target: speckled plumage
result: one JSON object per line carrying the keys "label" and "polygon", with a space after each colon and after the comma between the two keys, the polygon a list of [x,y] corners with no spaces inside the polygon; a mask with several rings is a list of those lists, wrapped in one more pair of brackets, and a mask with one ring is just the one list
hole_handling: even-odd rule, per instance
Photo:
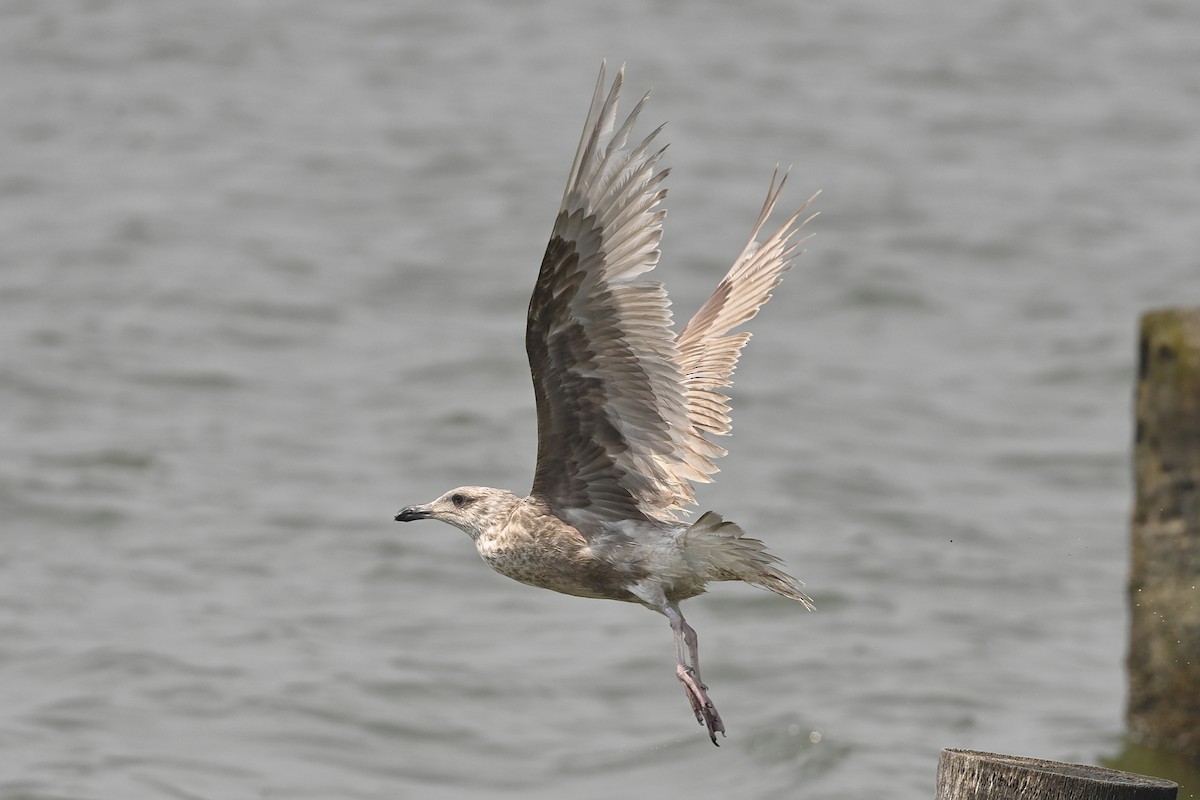
{"label": "speckled plumage", "polygon": [[778,200],[785,179],[774,180],[747,244],[715,292],[676,336],[664,287],[641,277],[658,262],[666,171],[656,167],[664,151],[651,147],[659,128],[633,148],[627,141],[648,94],[639,101],[625,122],[614,131],[623,69],[606,94],[603,69],[529,306],[526,339],[538,416],[538,453],[532,492],[523,499],[503,489],[467,486],[451,490],[432,502],[403,508],[396,520],[438,519],[468,532],[485,562],[498,572],[524,583],[572,595],[640,603],[667,616],[675,633],[678,675],[695,715],[714,741],[725,728],[700,679],[696,636],[677,604],[704,591],[711,581],[743,581],[812,606],[799,581],[786,574],[760,541],[745,536],[738,526],[709,511],[690,525],[679,521],[678,512],[694,503],[693,482],[709,481],[724,450],[709,439],[730,431],[728,400],[723,393],[749,334],[733,330],[756,315],[798,252],[802,208],[762,243],[756,240]]}

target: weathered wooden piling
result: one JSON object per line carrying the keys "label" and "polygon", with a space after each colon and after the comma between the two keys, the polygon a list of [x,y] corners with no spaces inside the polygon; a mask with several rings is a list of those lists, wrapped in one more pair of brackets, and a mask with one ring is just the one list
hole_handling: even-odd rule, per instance
{"label": "weathered wooden piling", "polygon": [[1131,626],[1128,660],[1129,685],[1127,719],[1130,732],[1141,742],[1200,763],[1200,308],[1158,310],[1143,315],[1140,330],[1134,462],[1136,497],[1131,526],[1132,554],[1129,590]]}
{"label": "weathered wooden piling", "polygon": [[964,750],[944,749],[939,758],[936,800],[1176,800],[1178,786],[1171,781],[1100,767]]}

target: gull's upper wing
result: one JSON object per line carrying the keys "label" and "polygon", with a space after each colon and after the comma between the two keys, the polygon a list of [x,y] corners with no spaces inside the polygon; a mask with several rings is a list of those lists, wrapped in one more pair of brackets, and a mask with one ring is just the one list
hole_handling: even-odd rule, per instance
{"label": "gull's upper wing", "polygon": [[672,520],[675,511],[695,501],[691,482],[708,480],[721,449],[709,442],[693,424],[666,294],[661,284],[640,277],[656,265],[664,210],[657,208],[667,191],[660,186],[668,171],[656,168],[663,150],[651,150],[657,129],[636,147],[627,147],[629,134],[648,95],[642,97],[622,126],[614,132],[623,69],[606,94],[603,67],[529,307],[526,340],[535,393],[538,421],[538,455],[532,492],[557,512],[576,512],[608,519],[642,518]]}
{"label": "gull's upper wing", "polygon": [[721,390],[729,385],[741,350],[750,337],[750,332],[729,333],[735,328],[753,318],[780,282],[807,236],[793,242],[793,237],[815,215],[799,220],[816,195],[808,199],[782,227],[760,244],[756,239],[776,205],[787,176],[780,177],[776,171],[754,228],[743,250],[709,299],[705,302],[680,333],[676,341],[679,367],[684,377],[689,420],[694,427],[708,434],[727,435],[731,426],[727,396]]}

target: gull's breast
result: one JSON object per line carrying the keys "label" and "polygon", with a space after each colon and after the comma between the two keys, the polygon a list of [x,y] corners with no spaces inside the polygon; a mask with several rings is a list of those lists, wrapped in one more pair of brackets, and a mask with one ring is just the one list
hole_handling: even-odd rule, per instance
{"label": "gull's breast", "polygon": [[476,539],[477,550],[484,561],[496,572],[523,583],[575,596],[638,602],[626,587],[646,575],[629,562],[614,563],[597,556],[577,529],[553,516],[534,521],[515,518],[504,526],[485,533]]}

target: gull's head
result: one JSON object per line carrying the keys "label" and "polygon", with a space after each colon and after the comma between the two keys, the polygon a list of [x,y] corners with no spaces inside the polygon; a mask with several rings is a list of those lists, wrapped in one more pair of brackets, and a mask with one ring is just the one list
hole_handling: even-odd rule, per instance
{"label": "gull's head", "polygon": [[425,504],[408,506],[395,515],[395,521],[404,522],[425,519],[435,519],[455,526],[475,539],[492,527],[503,524],[520,499],[509,491],[487,487],[465,486],[450,490],[435,500]]}

